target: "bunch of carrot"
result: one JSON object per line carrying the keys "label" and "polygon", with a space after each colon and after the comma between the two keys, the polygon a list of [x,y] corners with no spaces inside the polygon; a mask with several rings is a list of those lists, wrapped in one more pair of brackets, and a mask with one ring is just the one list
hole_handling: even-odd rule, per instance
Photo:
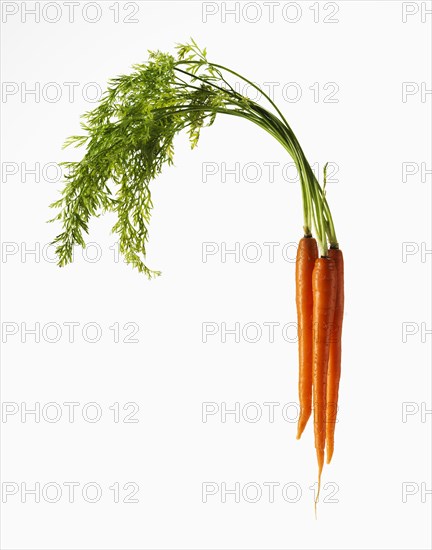
{"label": "bunch of carrot", "polygon": [[[317,242],[309,230],[299,243],[296,261],[296,302],[298,318],[299,352],[299,392],[300,412],[298,424],[297,439],[301,437],[313,410],[314,414],[314,431],[315,445],[318,464],[318,489],[315,501],[318,502],[325,451],[327,452],[327,465],[331,461],[334,449],[334,439],[338,402],[339,384],[341,372],[341,343],[344,306],[344,270],[343,255],[337,242],[332,221],[325,199],[325,192],[318,188],[322,192],[315,194],[318,221],[316,227],[319,237],[320,251],[319,255]],[[327,249],[327,233],[329,235],[330,245]]]}
{"label": "bunch of carrot", "polygon": [[[248,120],[272,136],[292,158],[299,172],[303,203],[304,235],[299,244],[296,268],[296,297],[299,326],[299,389],[301,410],[297,438],[301,436],[313,409],[315,441],[319,470],[319,486],[327,445],[327,463],[332,459],[341,363],[341,336],[344,301],[343,282],[343,262],[325,192],[326,172],[324,167],[324,186],[320,186],[290,125],[271,97],[250,79],[223,65],[208,60],[206,49],[201,49],[192,38],[189,43],[177,45],[177,56],[158,51],[150,52],[148,62],[136,65],[132,73],[111,79],[99,105],[84,115],[83,134],[72,136],[64,144],[87,148],[82,160],[62,163],[68,169],[61,197],[50,206],[60,210],[52,220],[62,222],[62,231],[54,240],[59,266],[72,262],[74,245],[85,246],[85,235],[89,230],[90,219],[108,210],[117,216],[112,232],[118,235],[120,252],[127,262],[150,278],[160,273],[148,268],[145,261],[149,221],[153,204],[149,184],[160,174],[164,164],[173,164],[174,138],[180,131],[187,131],[192,148],[196,147],[202,127],[211,125],[219,114]],[[239,93],[228,80],[234,77],[259,93],[259,102]],[[312,236],[312,223],[316,234],[316,240]]]}

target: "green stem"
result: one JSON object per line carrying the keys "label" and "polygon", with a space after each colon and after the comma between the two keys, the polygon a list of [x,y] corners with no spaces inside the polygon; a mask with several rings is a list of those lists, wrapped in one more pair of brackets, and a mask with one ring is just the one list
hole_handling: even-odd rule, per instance
{"label": "green stem", "polygon": [[[310,165],[307,160],[301,147],[295,135],[281,111],[273,100],[257,85],[239,73],[219,64],[207,63],[209,65],[225,71],[238,77],[262,94],[272,106],[280,117],[280,119],[252,100],[248,100],[253,110],[260,113],[268,122],[265,126],[254,118],[249,119],[265,129],[283,145],[295,162],[299,174],[301,186],[305,235],[311,235],[312,217],[314,218],[314,224],[320,249],[322,255],[327,255],[327,235],[331,247],[338,247],[333,220],[325,195]],[[235,104],[245,110],[244,97],[240,94],[227,90],[197,75],[175,68],[180,72],[224,91],[236,99],[241,98],[241,104],[235,100],[230,103]],[[178,64],[202,63],[198,61],[180,62]],[[241,114],[245,118],[250,118],[245,114]]]}
{"label": "green stem", "polygon": [[[273,100],[257,85],[240,74],[222,65],[211,63],[206,64],[226,71],[240,78],[262,94],[269,102],[281,118],[281,120],[254,101],[247,98],[248,103],[252,106],[252,110],[257,111],[267,119],[270,125],[275,130],[271,134],[283,145],[295,162],[299,174],[302,194],[303,214],[304,223],[303,227],[305,235],[310,236],[312,225],[311,223],[312,201],[311,193],[308,187],[308,180],[304,177],[305,167],[301,156],[297,154],[297,150],[298,143],[284,116]],[[192,78],[200,80],[217,88],[224,91],[235,98],[240,98],[241,103],[234,101],[243,109],[247,109],[244,104],[245,97],[235,91],[231,92],[198,75],[190,73],[178,68],[174,69]],[[203,63],[199,61],[180,61],[178,64]]]}

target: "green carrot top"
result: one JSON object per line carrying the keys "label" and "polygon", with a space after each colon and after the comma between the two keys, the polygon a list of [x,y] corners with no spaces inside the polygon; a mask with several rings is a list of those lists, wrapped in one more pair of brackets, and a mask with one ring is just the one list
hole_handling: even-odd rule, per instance
{"label": "green carrot top", "polygon": [[[157,177],[165,163],[173,164],[174,138],[182,129],[187,132],[192,149],[199,141],[201,128],[211,126],[219,113],[244,118],[256,124],[273,136],[291,155],[299,171],[303,203],[304,234],[311,234],[313,222],[322,256],[327,254],[327,236],[331,246],[338,246],[332,219],[325,195],[325,188],[321,188],[294,134],[283,115],[271,98],[252,82],[231,69],[208,61],[206,50],[201,50],[192,38],[190,43],[177,45],[177,57],[157,51],[149,53],[148,63],[133,66],[133,73],[111,79],[100,103],[95,109],[84,114],[81,126],[85,134],[67,138],[64,146],[86,147],[85,154],[80,162],[62,162],[66,169],[65,182],[61,198],[50,206],[60,210],[51,221],[61,221],[62,231],[54,240],[59,265],[63,266],[72,261],[74,245],[85,246],[84,235],[88,230],[90,218],[106,211],[116,212],[117,219],[111,231],[118,235],[120,251],[128,263],[150,278],[160,273],[148,268],[145,263],[149,221],[153,205],[149,183]],[[237,92],[229,81],[233,76],[246,82],[260,92],[267,107]]]}

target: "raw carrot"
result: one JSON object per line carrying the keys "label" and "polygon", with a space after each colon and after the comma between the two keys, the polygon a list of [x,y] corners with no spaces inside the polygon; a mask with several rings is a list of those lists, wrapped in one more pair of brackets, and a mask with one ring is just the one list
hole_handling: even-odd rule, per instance
{"label": "raw carrot", "polygon": [[328,254],[335,263],[337,275],[337,286],[335,310],[333,324],[332,335],[330,343],[327,382],[326,428],[326,441],[327,465],[331,461],[334,449],[334,437],[338,405],[338,395],[341,370],[341,346],[342,328],[344,308],[344,268],[343,255],[341,249],[330,248]]}
{"label": "raw carrot", "polygon": [[[291,157],[298,171],[302,195],[304,238],[300,241],[296,264],[296,298],[299,326],[299,399],[301,408],[296,437],[301,437],[313,409],[315,443],[319,469],[318,498],[326,444],[328,436],[327,461],[330,462],[333,451],[334,423],[326,427],[326,414],[332,420],[331,411],[326,408],[327,390],[329,407],[337,402],[340,367],[340,334],[343,311],[343,293],[338,295],[336,287],[338,251],[328,253],[328,248],[339,248],[335,228],[326,196],[327,163],[324,167],[324,181],[321,187],[290,125],[271,97],[251,80],[225,66],[208,61],[206,49],[201,49],[192,38],[189,43],[178,45],[176,56],[158,51],[150,52],[148,61],[134,66],[133,72],[112,79],[98,106],[84,115],[84,135],[74,135],[66,140],[65,146],[86,147],[82,160],[62,163],[69,168],[61,195],[51,206],[59,210],[50,222],[61,222],[61,231],[53,241],[60,267],[73,261],[75,245],[84,246],[90,220],[103,212],[111,212],[115,217],[113,232],[117,235],[120,252],[131,266],[151,278],[161,273],[146,266],[148,227],[153,206],[150,184],[161,172],[163,166],[173,164],[173,140],[179,132],[186,130],[192,148],[196,147],[202,128],[212,125],[216,116],[224,114],[249,120],[273,137]],[[254,88],[260,100],[256,101],[239,93],[228,81],[233,77]],[[336,317],[339,323],[334,346],[329,349],[331,328],[336,300],[339,308]],[[312,226],[316,240],[311,237]]]}
{"label": "raw carrot", "polygon": [[318,489],[316,497],[316,503],[319,496],[321,476],[324,461],[326,430],[326,389],[331,330],[334,316],[336,297],[337,275],[335,261],[328,257],[321,257],[316,260],[312,276],[313,296],[313,390],[314,424],[315,445],[318,463]]}
{"label": "raw carrot", "polygon": [[297,252],[296,263],[296,300],[298,324],[299,375],[299,381],[298,385],[300,409],[297,434],[299,440],[311,414],[312,406],[312,343],[313,339],[312,332],[313,303],[312,284],[312,275],[316,260],[318,257],[318,250],[316,240],[310,236],[306,236],[300,240]]}

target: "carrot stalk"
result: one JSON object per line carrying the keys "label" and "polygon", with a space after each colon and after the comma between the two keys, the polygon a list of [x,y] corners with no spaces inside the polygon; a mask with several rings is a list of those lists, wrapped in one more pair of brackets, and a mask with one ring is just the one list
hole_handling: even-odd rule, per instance
{"label": "carrot stalk", "polygon": [[312,334],[313,310],[312,279],[312,274],[318,254],[317,244],[314,238],[306,236],[300,240],[297,252],[296,263],[296,300],[298,323],[299,376],[299,384],[298,388],[299,394],[300,411],[297,434],[299,440],[306,425],[311,414],[312,406],[312,346],[313,338]]}
{"label": "carrot stalk", "polygon": [[342,328],[344,308],[344,266],[342,250],[330,248],[328,253],[330,258],[335,262],[337,277],[337,285],[335,309],[333,325],[332,336],[330,343],[327,382],[326,431],[326,441],[327,465],[331,462],[334,449],[334,437],[338,405],[338,400],[339,384],[341,372],[341,346]]}
{"label": "carrot stalk", "polygon": [[318,502],[322,471],[324,463],[326,432],[326,390],[331,330],[334,317],[336,298],[337,274],[334,260],[327,257],[321,257],[316,260],[312,276],[313,298],[313,393],[315,446],[318,463],[318,490],[316,495],[315,504]]}

